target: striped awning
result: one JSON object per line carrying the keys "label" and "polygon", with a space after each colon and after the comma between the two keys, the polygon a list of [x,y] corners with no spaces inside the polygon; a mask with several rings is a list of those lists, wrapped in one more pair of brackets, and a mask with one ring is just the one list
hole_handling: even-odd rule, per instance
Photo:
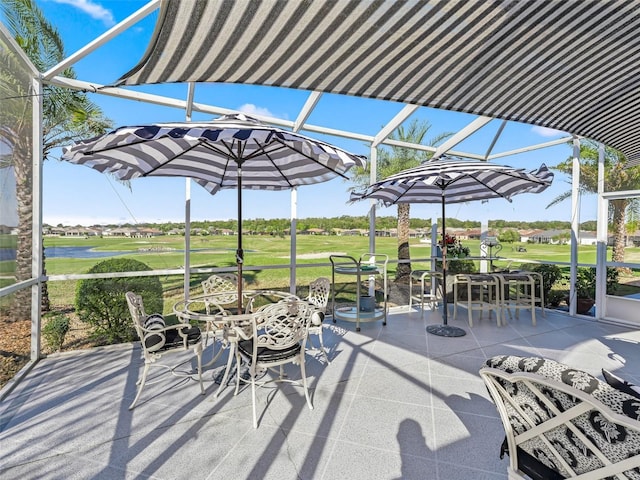
{"label": "striped awning", "polygon": [[118,84],[129,85],[169,82],[219,82],[269,85],[374,98],[464,112],[549,127],[601,141],[640,162],[640,24],[640,2],[617,0],[435,0],[428,1],[364,0],[345,1],[254,0],[163,0],[157,28],[147,53],[138,66],[121,78]]}
{"label": "striped awning", "polygon": [[514,195],[525,193],[540,193],[551,185],[554,175],[544,164],[536,170],[530,172],[523,169],[477,160],[468,160],[449,157],[426,162],[417,167],[403,171],[371,185],[362,192],[354,192],[351,196],[351,202],[370,198],[379,200],[388,206],[400,203],[456,203],[497,198],[503,198],[510,201]]}

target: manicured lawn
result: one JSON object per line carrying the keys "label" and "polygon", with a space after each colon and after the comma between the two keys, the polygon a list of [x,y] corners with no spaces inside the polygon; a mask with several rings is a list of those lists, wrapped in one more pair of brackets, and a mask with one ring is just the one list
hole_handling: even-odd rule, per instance
{"label": "manicured lawn", "polygon": [[[62,238],[52,237],[45,240],[45,247],[66,246],[95,246],[96,250],[111,251],[132,251],[123,255],[135,258],[158,270],[181,268],[184,264],[184,237],[163,236],[148,239],[104,238]],[[245,235],[242,240],[245,253],[245,267],[244,278],[249,288],[288,289],[290,275],[287,266],[290,262],[290,237],[257,236]],[[299,268],[297,272],[297,282],[299,286],[306,286],[312,280],[320,276],[331,276],[329,257],[331,253],[356,256],[368,251],[368,237],[298,236],[297,245],[297,264],[326,264],[321,266]],[[194,268],[226,267],[236,271],[235,254],[237,236],[207,236],[192,238],[190,264]],[[91,267],[105,258],[68,259],[50,256],[46,262],[47,274],[61,274],[86,273]],[[75,292],[75,281],[49,282],[50,295],[54,305],[72,305]],[[178,275],[172,276],[165,275],[161,278],[169,305],[180,296],[183,288],[183,277]],[[379,253],[388,253],[391,259],[396,257],[396,239],[381,239],[377,247]],[[195,294],[199,289],[200,283],[209,274],[192,274],[191,286]],[[252,266],[277,266],[282,264],[283,268],[252,270]],[[420,252],[429,252],[428,248],[421,248]]]}
{"label": "manicured lawn", "polygon": [[[89,246],[104,252],[127,251],[123,255],[135,258],[158,270],[181,268],[184,264],[184,236],[161,236],[148,239],[114,238],[91,238],[45,237],[45,247]],[[290,237],[244,235],[245,265],[244,276],[249,288],[289,289],[289,268],[251,270],[253,266],[268,266],[287,265],[290,260]],[[329,236],[297,235],[297,282],[299,287],[304,287],[313,279],[319,276],[331,277],[329,254],[339,254],[357,257],[369,250],[369,238],[361,236]],[[227,267],[234,271],[237,236],[198,236],[191,239],[191,264],[192,268]],[[510,268],[517,268],[528,261],[570,262],[570,249],[568,245],[504,244],[498,255],[511,259]],[[61,274],[86,273],[91,267],[105,258],[85,258],[81,259],[55,258],[51,256],[45,261],[48,275]],[[53,305],[73,305],[76,281],[48,282]],[[425,268],[429,266],[430,245],[415,238],[410,241],[413,268]],[[183,288],[183,278],[179,275],[165,275],[161,277],[165,291],[168,305],[180,296]],[[390,260],[397,259],[397,239],[385,237],[376,239],[376,251],[389,255]],[[595,264],[596,246],[579,246],[579,263]],[[192,274],[191,287],[194,293],[198,293],[200,282],[209,274]],[[480,254],[479,241],[467,240],[462,243],[470,247],[472,257]],[[626,253],[630,261],[640,261],[640,248],[629,248]],[[395,264],[389,264],[389,278],[393,279],[395,272]],[[506,266],[509,261],[496,261],[496,266]],[[322,264],[314,267],[302,268],[303,264]],[[525,247],[526,252],[517,251],[519,246]]]}
{"label": "manicured lawn", "polygon": [[[184,238],[176,236],[163,236],[148,239],[110,238],[90,238],[46,237],[45,247],[68,246],[91,246],[100,251],[132,251],[127,256],[133,255],[155,269],[165,269],[178,268],[184,265]],[[361,236],[326,236],[298,235],[297,240],[297,250],[298,264],[311,263],[329,263],[328,254],[335,253],[357,256],[369,250],[369,238]],[[191,267],[234,267],[237,236],[206,236],[191,238]],[[245,266],[288,264],[290,252],[290,237],[260,236],[244,235]],[[512,259],[516,262],[539,261],[570,262],[569,245],[505,244],[498,255]],[[93,258],[81,259],[47,258],[47,269],[49,274],[84,273],[99,260]],[[376,238],[376,251],[390,255],[390,260],[397,257],[397,242],[395,238]],[[410,244],[412,257],[425,259],[430,256],[430,245],[411,238]],[[595,263],[596,246],[580,246],[578,260],[582,263]],[[471,248],[471,255],[480,255],[479,241],[468,240],[462,243]],[[630,248],[626,250],[630,261],[640,261],[640,248]],[[518,245],[526,248],[526,252],[517,252]]]}

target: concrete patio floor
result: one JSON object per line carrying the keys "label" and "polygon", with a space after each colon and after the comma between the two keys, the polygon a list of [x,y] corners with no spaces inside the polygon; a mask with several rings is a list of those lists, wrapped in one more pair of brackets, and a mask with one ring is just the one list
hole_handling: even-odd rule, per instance
{"label": "concrete patio floor", "polygon": [[[132,344],[53,355],[39,362],[0,406],[0,478],[5,479],[280,479],[386,479],[483,480],[506,479],[507,459],[499,460],[499,450],[504,434],[498,415],[477,372],[487,357],[500,354],[543,356],[561,361],[601,377],[602,366],[640,384],[640,331],[549,311],[532,327],[530,317],[524,313],[498,329],[494,320],[474,318],[474,328],[467,327],[465,310],[449,323],[466,328],[466,337],[444,338],[426,334],[425,325],[441,322],[438,311],[421,313],[404,309],[393,309],[386,327],[379,322],[362,324],[361,332],[355,332],[354,323],[326,321],[324,335],[331,363],[327,366],[319,352],[309,352],[306,364],[315,410],[308,410],[301,387],[281,385],[259,389],[259,429],[252,428],[250,387],[234,397],[230,386],[216,400],[213,370],[206,371],[206,395],[200,395],[197,382],[161,372],[158,383],[145,387],[139,406],[129,412],[140,370],[140,351]],[[299,378],[297,367],[288,370],[292,378]],[[188,360],[184,370],[190,370],[193,364]]]}

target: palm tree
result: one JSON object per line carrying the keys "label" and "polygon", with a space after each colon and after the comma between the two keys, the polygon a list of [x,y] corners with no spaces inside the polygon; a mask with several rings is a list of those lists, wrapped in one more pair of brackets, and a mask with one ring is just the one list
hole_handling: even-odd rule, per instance
{"label": "palm tree", "polygon": [[[378,180],[383,179],[409,168],[415,167],[431,158],[432,153],[404,147],[393,146],[389,148],[382,148],[378,149],[377,172]],[[411,273],[409,240],[410,218],[410,204],[398,203],[397,211],[398,260],[407,262],[398,263],[396,274],[396,282],[407,282]],[[432,126],[427,120],[421,121],[414,118],[406,128],[400,125],[389,137],[391,139],[421,145]],[[360,189],[369,185],[370,179],[369,168],[356,168],[352,180],[357,185],[350,190]],[[449,137],[452,133],[442,133],[431,139],[427,145],[435,146]]]}
{"label": "palm tree", "polygon": [[625,225],[627,236],[625,243],[627,246],[629,243],[629,236],[633,236],[638,229],[640,216],[640,203],[637,198],[632,199],[631,198],[625,214],[627,220]]}
{"label": "palm tree", "polygon": [[[23,70],[8,49],[3,49],[3,64],[10,68],[3,68],[0,74],[0,95],[3,105],[0,121],[0,140],[10,154],[0,159],[5,167],[9,164],[13,167],[16,179],[16,194],[18,206],[18,238],[16,250],[16,281],[31,279],[32,237],[33,226],[32,167],[32,128],[30,103],[24,99],[33,98],[33,92],[27,90],[31,85],[30,79],[20,78],[25,76]],[[76,140],[103,134],[111,125],[111,121],[105,118],[100,108],[89,100],[86,94],[54,86],[44,86],[43,99],[43,159],[47,160],[53,148],[69,144]],[[10,32],[39,72],[43,72],[61,62],[65,57],[63,42],[56,29],[47,20],[32,0],[0,0],[0,4]],[[16,293],[12,317],[16,320],[30,318],[30,292],[25,289]],[[75,79],[73,70],[68,68],[61,75]],[[46,285],[43,291],[43,302],[48,305]]]}
{"label": "palm tree", "polygon": [[[625,168],[627,159],[621,152],[606,146],[605,151],[605,190],[611,192],[637,189],[640,184],[640,167]],[[598,144],[594,141],[586,139],[581,141],[580,152],[580,194],[588,194],[597,193],[598,167]],[[617,262],[624,262],[624,254],[626,226],[625,221],[627,210],[634,207],[634,201],[630,199],[610,200],[609,217],[609,224],[613,225],[614,235],[614,244],[612,252],[612,261]],[[551,168],[571,176],[572,172],[572,159],[571,157]],[[571,192],[568,190],[551,201],[547,208],[571,197]]]}

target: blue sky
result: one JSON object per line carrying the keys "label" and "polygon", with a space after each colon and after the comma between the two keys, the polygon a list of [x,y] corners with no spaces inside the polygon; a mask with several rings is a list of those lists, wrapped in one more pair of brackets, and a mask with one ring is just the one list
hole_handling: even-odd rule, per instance
{"label": "blue sky", "polygon": [[[51,160],[44,165],[44,223],[82,224],[184,221],[185,180],[177,178],[136,180],[127,187],[89,168]],[[63,37],[67,54],[72,54],[144,5],[147,1],[38,0],[38,4]],[[195,100],[227,108],[293,120],[308,96],[308,92],[251,86],[210,84],[197,86]],[[447,210],[447,216],[461,219],[549,220],[570,220],[570,201],[545,209],[551,200],[570,188],[566,178],[557,174],[554,183],[544,194],[515,196],[512,203],[501,200],[452,205]],[[145,52],[157,15],[153,15],[102,47],[74,66],[79,79],[109,85],[135,65]],[[308,121],[312,124],[373,135],[402,109],[401,104],[325,94]],[[330,217],[344,215],[366,215],[369,203],[347,204],[349,182],[337,179],[324,184],[302,187],[298,190],[298,217]],[[185,120],[184,111],[91,94],[91,98],[117,126]],[[236,191],[224,191],[212,196],[193,183],[191,190],[192,220],[234,219],[236,215]],[[244,218],[289,218],[291,209],[289,192],[260,192],[244,191],[243,211]],[[510,122],[492,151],[501,152],[562,137],[561,133]],[[495,162],[533,169],[544,163],[553,167],[572,153],[567,145],[554,147],[500,159]],[[428,120],[432,125],[429,137],[442,132],[453,132],[465,126],[476,117],[472,115],[422,108],[412,117]],[[454,149],[484,154],[501,122],[496,120]],[[356,153],[369,155],[369,147],[361,142],[303,132]],[[186,98],[186,85],[139,86],[136,90]],[[412,218],[439,218],[439,205],[412,205]],[[581,221],[596,219],[595,195],[582,199]],[[394,207],[377,211],[379,215],[395,215]],[[209,120],[210,116],[194,115],[194,120]]]}

